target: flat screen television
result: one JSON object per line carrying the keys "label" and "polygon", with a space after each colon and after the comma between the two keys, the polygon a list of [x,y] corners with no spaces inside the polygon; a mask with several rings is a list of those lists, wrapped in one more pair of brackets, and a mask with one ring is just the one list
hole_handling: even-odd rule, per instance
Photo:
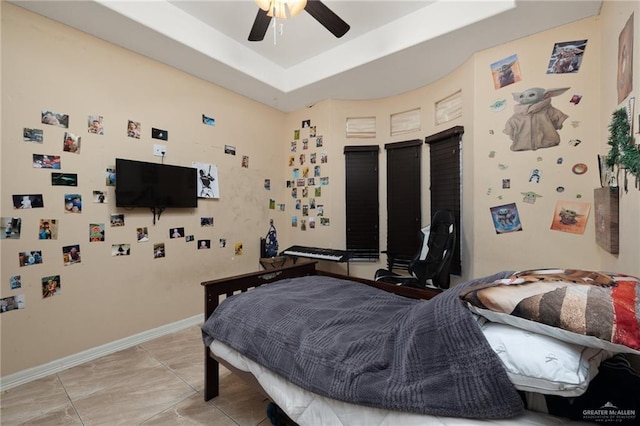
{"label": "flat screen television", "polygon": [[192,208],[197,207],[197,169],[195,168],[161,164],[116,158],[116,186],[115,191],[117,207],[131,208],[136,207],[158,208],[162,209],[175,207],[180,208]]}

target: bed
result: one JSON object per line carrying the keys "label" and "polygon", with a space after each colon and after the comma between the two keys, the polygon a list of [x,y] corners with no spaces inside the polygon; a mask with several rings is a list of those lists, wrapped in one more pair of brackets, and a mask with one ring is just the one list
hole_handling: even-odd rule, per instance
{"label": "bed", "polygon": [[[546,380],[513,370],[504,354],[524,345],[521,339],[512,349],[501,339],[506,333],[501,328],[516,329],[511,325],[489,321],[478,312],[488,307],[477,302],[478,313],[472,311],[470,302],[486,301],[487,284],[511,279],[513,271],[505,271],[460,285],[444,292],[398,286],[318,271],[314,261],[291,266],[202,283],[205,291],[205,323],[203,327],[205,370],[205,401],[219,394],[219,363],[256,385],[295,422],[301,425],[329,425],[508,424],[555,425],[580,423],[567,418],[534,411],[545,404],[537,396],[544,394],[576,396],[583,393],[605,359],[625,348],[632,353],[637,350],[617,342],[609,342],[614,347],[586,348],[573,343],[568,346],[578,347],[576,364],[563,373],[554,372],[553,388]],[[603,415],[603,407],[593,407],[586,415]],[[636,420],[633,410],[619,411],[615,413]],[[553,345],[557,338],[547,336]]]}

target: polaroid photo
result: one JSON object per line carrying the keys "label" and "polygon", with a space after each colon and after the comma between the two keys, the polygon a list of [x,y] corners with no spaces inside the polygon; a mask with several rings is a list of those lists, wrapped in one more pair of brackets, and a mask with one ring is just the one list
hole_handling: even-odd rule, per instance
{"label": "polaroid photo", "polygon": [[152,128],[152,138],[167,141],[168,139],[168,131],[155,128]]}
{"label": "polaroid photo", "polygon": [[29,128],[23,128],[23,140],[24,142],[28,142],[43,143],[44,138],[43,135],[43,130],[41,129]]}

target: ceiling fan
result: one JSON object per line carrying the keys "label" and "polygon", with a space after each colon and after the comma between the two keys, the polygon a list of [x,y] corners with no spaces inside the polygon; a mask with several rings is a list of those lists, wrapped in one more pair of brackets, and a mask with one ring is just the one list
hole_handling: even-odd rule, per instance
{"label": "ceiling fan", "polygon": [[319,0],[255,0],[260,8],[255,19],[248,38],[249,41],[262,41],[264,38],[272,18],[281,19],[287,19],[286,10],[287,8],[291,17],[295,16],[304,9],[306,11],[322,25],[339,39],[350,30],[350,26],[323,3]]}

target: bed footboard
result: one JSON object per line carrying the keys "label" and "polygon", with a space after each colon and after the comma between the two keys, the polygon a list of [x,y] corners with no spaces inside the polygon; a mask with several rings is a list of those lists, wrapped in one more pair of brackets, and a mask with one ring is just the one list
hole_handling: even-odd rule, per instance
{"label": "bed footboard", "polygon": [[[218,306],[221,295],[230,296],[236,293],[241,292],[283,279],[291,278],[316,274],[316,262],[310,262],[300,263],[291,266],[245,274],[222,279],[207,281],[201,283],[204,289],[205,297],[205,304],[204,308],[205,316],[204,321],[208,318]],[[219,366],[217,361],[210,356],[209,348],[204,346],[204,371],[204,399],[207,401],[219,395]]]}

